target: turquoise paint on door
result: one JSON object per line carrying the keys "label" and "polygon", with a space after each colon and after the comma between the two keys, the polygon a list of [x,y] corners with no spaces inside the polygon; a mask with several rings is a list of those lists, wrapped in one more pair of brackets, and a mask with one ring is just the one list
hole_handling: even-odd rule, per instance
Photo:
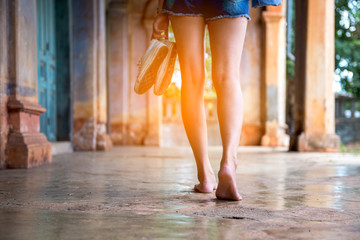
{"label": "turquoise paint on door", "polygon": [[45,134],[50,141],[56,141],[56,62],[56,53],[55,30],[55,13],[54,0],[37,0],[37,36],[38,58],[38,95],[39,103],[46,109],[46,113],[43,113],[40,117],[40,131]]}

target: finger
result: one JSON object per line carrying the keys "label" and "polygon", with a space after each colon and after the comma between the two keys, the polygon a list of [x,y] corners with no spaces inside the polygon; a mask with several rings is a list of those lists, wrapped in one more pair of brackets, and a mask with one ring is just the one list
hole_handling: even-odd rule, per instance
{"label": "finger", "polygon": [[168,28],[169,27],[164,24],[154,24],[153,26],[153,30],[159,32],[163,32],[167,30]]}
{"label": "finger", "polygon": [[153,31],[152,38],[153,39],[160,39],[162,37],[161,34],[154,32]]}
{"label": "finger", "polygon": [[165,39],[168,40],[168,28],[165,32]]}
{"label": "finger", "polygon": [[154,28],[153,31],[154,33],[158,34],[162,34],[166,33],[166,30],[162,29],[158,30]]}

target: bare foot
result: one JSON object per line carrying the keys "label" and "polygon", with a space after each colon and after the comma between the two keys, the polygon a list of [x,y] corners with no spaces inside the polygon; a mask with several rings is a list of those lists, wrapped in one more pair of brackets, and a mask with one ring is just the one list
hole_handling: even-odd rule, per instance
{"label": "bare foot", "polygon": [[218,187],[215,194],[218,199],[225,200],[229,200],[238,201],[242,200],[242,198],[238,192],[237,190],[235,173],[236,169],[235,167],[231,167],[227,164],[222,164],[222,165],[218,173],[219,181]]}
{"label": "bare foot", "polygon": [[217,189],[217,185],[216,180],[214,174],[215,173],[211,173],[209,177],[204,177],[200,176],[198,177],[200,182],[200,183],[195,185],[194,188],[194,189],[196,192],[205,193],[210,193]]}

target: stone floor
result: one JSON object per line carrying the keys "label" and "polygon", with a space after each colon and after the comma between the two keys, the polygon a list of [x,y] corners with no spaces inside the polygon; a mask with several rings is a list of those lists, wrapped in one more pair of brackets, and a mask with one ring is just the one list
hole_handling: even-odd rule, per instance
{"label": "stone floor", "polygon": [[[287,153],[280,149],[252,148],[239,148],[238,187],[243,198],[241,202],[216,201],[214,194],[200,194],[192,191],[192,186],[196,181],[194,160],[189,148],[117,147],[108,152],[81,152],[62,154],[54,156],[53,163],[32,169],[5,170],[0,172],[0,240],[13,239],[163,239],[360,239],[360,155],[348,154],[300,153]],[[209,152],[213,167],[217,172],[221,151],[220,147],[210,147]]]}

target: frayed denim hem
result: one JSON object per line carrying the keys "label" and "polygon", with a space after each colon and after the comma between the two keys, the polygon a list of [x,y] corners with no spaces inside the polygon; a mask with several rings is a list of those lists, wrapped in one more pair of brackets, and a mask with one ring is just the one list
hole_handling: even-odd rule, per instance
{"label": "frayed denim hem", "polygon": [[252,8],[256,8],[270,6],[279,6],[283,3],[278,3],[280,4],[270,4],[272,5],[266,4],[260,4],[252,6]]}
{"label": "frayed denim hem", "polygon": [[221,15],[210,18],[207,18],[206,21],[216,20],[226,18],[244,17],[246,17],[248,20],[249,22],[251,19],[248,14],[240,14],[238,15]]}
{"label": "frayed denim hem", "polygon": [[[243,17],[245,17],[250,21],[251,19],[248,14],[240,14],[236,15],[221,15],[210,18],[205,18],[206,23],[208,21],[220,19],[225,18]],[[173,12],[169,10],[165,9],[162,9],[163,14],[164,13],[173,15],[178,16],[185,16],[200,17],[204,17],[204,15],[203,14],[199,14],[183,13]]]}
{"label": "frayed denim hem", "polygon": [[203,14],[199,14],[183,13],[173,12],[169,10],[165,9],[162,9],[162,13],[171,14],[171,15],[180,16],[185,16],[200,17],[204,17]]}

